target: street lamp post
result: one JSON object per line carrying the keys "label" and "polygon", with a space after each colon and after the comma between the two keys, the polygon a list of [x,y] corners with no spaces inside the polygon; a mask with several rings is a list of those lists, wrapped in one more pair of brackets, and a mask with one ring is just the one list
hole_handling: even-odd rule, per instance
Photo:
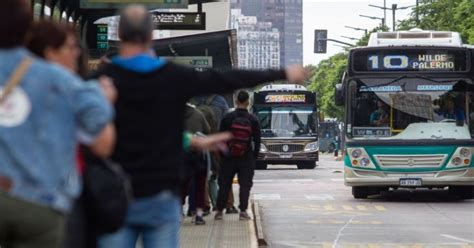
{"label": "street lamp post", "polygon": [[345,28],[347,28],[359,31],[364,31],[366,36],[368,33],[368,29],[366,29],[355,27],[349,26],[345,26]]}
{"label": "street lamp post", "polygon": [[[408,6],[402,7],[398,7],[398,5],[393,3],[391,8],[387,8],[386,6],[383,7],[370,4],[368,5],[371,7],[373,7],[378,8],[384,10],[384,16],[386,10],[391,10],[392,12],[393,21],[392,30],[395,31],[396,31],[396,11],[399,10],[407,9],[413,7],[415,7],[415,5]],[[384,4],[385,6],[385,1]]]}
{"label": "street lamp post", "polygon": [[383,18],[372,16],[362,15],[358,15],[361,17],[363,17],[375,20],[381,20],[382,26],[383,27],[385,27],[385,18]]}

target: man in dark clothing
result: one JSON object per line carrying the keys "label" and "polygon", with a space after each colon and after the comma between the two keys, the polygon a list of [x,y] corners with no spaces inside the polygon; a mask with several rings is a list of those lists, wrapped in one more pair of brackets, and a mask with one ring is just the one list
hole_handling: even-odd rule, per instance
{"label": "man in dark clothing", "polygon": [[219,72],[212,70],[202,72],[170,63],[153,55],[151,51],[153,24],[147,9],[140,5],[132,5],[122,11],[119,24],[119,36],[121,40],[119,55],[112,59],[112,63],[103,67],[96,75],[106,75],[112,78],[117,89],[119,97],[115,105],[116,112],[117,144],[111,159],[120,163],[131,178],[134,195],[134,200],[130,205],[124,227],[116,233],[103,236],[99,242],[99,247],[134,248],[138,238],[143,236],[143,248],[164,247],[168,248],[179,247],[180,196],[180,167],[183,162],[183,144],[184,116],[186,103],[192,96],[230,92],[239,88],[253,87],[261,83],[278,80],[301,81],[306,79],[307,73],[300,65],[284,70],[251,71],[233,70],[226,72]]}
{"label": "man in dark clothing", "polygon": [[219,190],[217,202],[217,212],[215,216],[216,221],[222,219],[222,212],[226,204],[229,190],[232,186],[233,178],[237,172],[240,189],[239,198],[240,203],[239,207],[241,220],[249,220],[250,218],[247,212],[250,191],[253,184],[253,178],[254,174],[255,162],[259,154],[261,138],[260,127],[259,123],[256,117],[248,112],[249,102],[249,94],[245,91],[240,91],[237,95],[236,105],[236,110],[226,115],[221,123],[220,131],[229,131],[233,133],[234,138],[229,144],[229,154],[224,156],[222,163],[221,171],[219,177]]}
{"label": "man in dark clothing", "polygon": [[[207,181],[208,170],[206,153],[200,152],[194,149],[189,149],[185,154],[183,170],[183,174],[185,177],[182,187],[181,198],[183,206],[189,191],[189,205],[191,205],[191,198],[194,196],[196,208],[196,215],[194,221],[196,225],[204,225],[203,213],[205,206],[205,196],[206,192],[205,188]],[[202,112],[198,110],[195,106],[189,104],[186,106],[185,117],[185,130],[193,134],[202,134],[206,135],[210,134],[210,127]],[[195,186],[190,191],[190,186],[194,177]]]}

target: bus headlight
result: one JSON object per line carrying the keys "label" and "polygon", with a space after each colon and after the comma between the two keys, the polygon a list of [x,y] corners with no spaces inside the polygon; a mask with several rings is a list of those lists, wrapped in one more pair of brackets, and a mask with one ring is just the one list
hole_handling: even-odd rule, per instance
{"label": "bus headlight", "polygon": [[319,148],[318,142],[312,142],[314,143],[310,143],[306,145],[304,151],[307,152],[313,152],[318,150]]}
{"label": "bus headlight", "polygon": [[458,147],[450,159],[450,161],[447,166],[448,168],[451,167],[469,166],[471,162],[472,154],[472,148],[464,147]]}
{"label": "bus headlight", "polygon": [[470,149],[466,148],[461,148],[460,153],[461,156],[465,158],[471,158],[472,154],[471,156],[471,152]]}
{"label": "bus headlight", "polygon": [[365,167],[366,167],[370,164],[370,160],[366,157],[365,157],[361,159],[360,162],[360,166]]}
{"label": "bus headlight", "polygon": [[358,158],[362,155],[362,153],[361,149],[355,149],[353,150],[352,150],[351,154],[353,158],[357,159]]}
{"label": "bus headlight", "polygon": [[268,151],[265,145],[262,143],[260,146],[260,152],[267,152]]}

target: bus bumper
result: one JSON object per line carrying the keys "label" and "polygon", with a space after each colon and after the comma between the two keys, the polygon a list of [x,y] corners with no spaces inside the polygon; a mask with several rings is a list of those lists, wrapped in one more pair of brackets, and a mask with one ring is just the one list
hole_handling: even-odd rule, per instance
{"label": "bus bumper", "polygon": [[404,186],[400,186],[400,179],[416,178],[421,179],[422,185],[416,187],[444,187],[453,185],[464,186],[474,186],[474,168],[472,167],[462,168],[454,170],[446,170],[434,172],[418,172],[414,173],[402,172],[389,172],[366,170],[356,169],[348,167],[345,167],[344,174],[344,181],[346,186],[371,186],[394,187],[406,187]]}
{"label": "bus bumper", "polygon": [[319,150],[314,152],[294,153],[290,154],[280,153],[269,153],[271,152],[260,153],[257,160],[268,164],[291,164],[299,162],[315,162],[319,160]]}

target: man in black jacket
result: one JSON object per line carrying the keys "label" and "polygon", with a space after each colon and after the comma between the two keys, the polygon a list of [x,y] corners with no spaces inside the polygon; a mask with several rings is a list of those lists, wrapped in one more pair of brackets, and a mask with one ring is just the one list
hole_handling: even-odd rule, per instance
{"label": "man in black jacket", "polygon": [[250,218],[247,212],[250,191],[253,184],[253,180],[255,165],[255,161],[259,154],[261,138],[260,126],[257,118],[248,112],[249,102],[249,94],[245,91],[239,91],[237,95],[236,104],[236,110],[226,115],[223,119],[220,126],[220,131],[224,131],[233,133],[234,138],[229,144],[229,153],[224,156],[219,177],[219,190],[217,202],[217,211],[215,217],[216,220],[220,220],[223,216],[222,212],[227,201],[228,193],[232,186],[233,178],[237,173],[240,188],[239,198],[240,220],[249,220]]}
{"label": "man in black jacket", "polygon": [[183,146],[182,142],[183,122],[186,103],[192,96],[226,93],[240,88],[253,87],[263,83],[277,80],[302,81],[306,79],[307,73],[300,65],[283,70],[251,71],[233,70],[225,72],[210,70],[203,72],[169,63],[153,55],[151,51],[153,25],[149,12],[141,5],[132,5],[122,11],[118,29],[121,42],[118,56],[112,58],[112,63],[103,67],[96,75],[106,75],[112,78],[117,89],[119,97],[115,105],[116,111],[117,144],[112,156],[113,160],[121,164],[131,179],[135,199],[129,208],[128,216],[124,227],[116,233],[106,235],[99,240],[99,247],[133,248],[139,236],[143,237],[143,248],[156,247],[179,247],[178,240],[180,213],[180,167],[183,161]]}

